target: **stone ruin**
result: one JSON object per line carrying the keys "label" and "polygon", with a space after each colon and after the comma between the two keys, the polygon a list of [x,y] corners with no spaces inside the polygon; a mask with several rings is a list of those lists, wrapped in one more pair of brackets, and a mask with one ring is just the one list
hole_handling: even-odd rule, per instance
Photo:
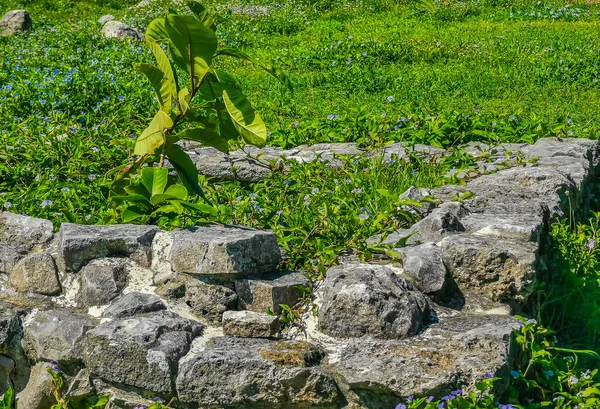
{"label": "stone ruin", "polygon": [[[597,141],[551,138],[530,145],[502,146],[486,151],[487,164],[502,163],[517,150],[527,161],[476,177],[464,185],[445,186],[426,192],[412,187],[405,195],[417,200],[425,193],[441,200],[438,206],[420,209],[421,219],[409,229],[371,240],[393,244],[410,235],[407,246],[395,249],[402,254],[402,264],[381,258],[367,265],[347,256],[340,265],[332,267],[316,290],[317,316],[306,316],[302,328],[282,328],[277,315],[281,304],[295,305],[307,280],[300,272],[277,271],[282,256],[273,233],[236,226],[209,226],[166,232],[152,226],[122,225],[98,226],[64,223],[56,234],[50,221],[5,212],[0,214],[0,394],[10,385],[16,389],[19,409],[48,409],[51,401],[47,368],[56,360],[68,382],[67,396],[73,400],[93,394],[111,394],[108,408],[130,408],[150,404],[154,397],[177,398],[177,407],[193,409],[379,409],[392,408],[407,395],[439,396],[457,388],[471,389],[487,372],[506,378],[513,354],[510,335],[519,322],[511,316],[526,309],[536,280],[544,272],[549,222],[568,213],[567,195],[573,210],[584,214],[597,176],[600,148]],[[486,148],[471,146],[466,149],[476,156]]]}

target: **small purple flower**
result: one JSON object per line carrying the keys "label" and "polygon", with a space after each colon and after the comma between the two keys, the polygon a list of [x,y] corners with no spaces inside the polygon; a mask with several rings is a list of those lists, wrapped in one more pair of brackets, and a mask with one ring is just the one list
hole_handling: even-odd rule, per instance
{"label": "small purple flower", "polygon": [[364,213],[359,214],[359,219],[364,220],[365,220],[369,219],[369,215]]}
{"label": "small purple flower", "polygon": [[547,370],[543,372],[545,373],[545,374],[550,377],[552,377],[556,374],[551,370]]}
{"label": "small purple flower", "polygon": [[454,399],[456,397],[451,395],[447,395],[442,397],[442,401],[450,401]]}
{"label": "small purple flower", "polygon": [[393,100],[393,96],[388,96],[387,99],[388,102],[392,102]]}
{"label": "small purple flower", "polygon": [[397,409],[405,409],[408,407],[404,404],[401,403],[399,404],[394,408]]}
{"label": "small purple flower", "polygon": [[537,321],[534,319],[529,319],[524,323],[527,324],[537,324]]}
{"label": "small purple flower", "polygon": [[318,193],[319,192],[319,188],[318,187],[314,187],[316,188],[312,189],[311,193],[314,195]]}
{"label": "small purple flower", "polygon": [[292,125],[293,127],[297,127],[299,124],[299,122],[297,121],[293,122]]}
{"label": "small purple flower", "polygon": [[414,395],[410,395],[407,399],[407,402],[412,402],[414,399]]}
{"label": "small purple flower", "polygon": [[287,185],[291,185],[292,182],[291,181],[286,179],[286,180],[283,181],[283,183]]}
{"label": "small purple flower", "polygon": [[356,188],[352,190],[351,193],[356,194],[360,194],[364,191],[363,190],[359,188]]}
{"label": "small purple flower", "polygon": [[434,396],[429,396],[426,400],[426,402],[430,403],[432,400],[433,402]]}
{"label": "small purple flower", "polygon": [[276,212],[276,214],[281,215],[285,212],[282,210],[280,210]]}
{"label": "small purple flower", "polygon": [[445,402],[442,402],[435,408],[439,409],[443,409],[445,406]]}
{"label": "small purple flower", "polygon": [[167,402],[163,399],[159,397],[155,397],[153,400],[156,402],[158,402],[162,404],[166,403]]}
{"label": "small purple flower", "polygon": [[53,204],[54,203],[50,200],[44,200],[41,204],[40,206],[43,208],[44,208],[48,206],[52,206]]}
{"label": "small purple flower", "polygon": [[589,238],[587,243],[586,246],[588,248],[592,249],[596,247],[596,240],[591,238]]}
{"label": "small purple flower", "polygon": [[8,208],[12,207],[12,203],[7,201],[8,202],[6,202],[2,205],[6,208]]}
{"label": "small purple flower", "polygon": [[461,389],[457,389],[459,390],[452,391],[451,394],[451,395],[456,397],[457,396],[461,395],[465,392]]}
{"label": "small purple flower", "polygon": [[513,378],[519,378],[520,376],[519,372],[515,371],[516,370],[512,370],[511,369],[510,374]]}
{"label": "small purple flower", "polygon": [[487,374],[484,374],[484,378],[487,379],[491,379],[493,378],[493,374],[489,373],[485,373]]}
{"label": "small purple flower", "polygon": [[578,383],[579,381],[579,379],[573,376],[570,376],[569,379],[570,384],[572,384],[573,385]]}
{"label": "small purple flower", "polygon": [[331,114],[332,115],[328,115],[327,118],[327,119],[331,121],[339,118],[339,115]]}
{"label": "small purple flower", "polygon": [[510,115],[509,118],[510,120],[515,121],[518,119],[513,115]]}

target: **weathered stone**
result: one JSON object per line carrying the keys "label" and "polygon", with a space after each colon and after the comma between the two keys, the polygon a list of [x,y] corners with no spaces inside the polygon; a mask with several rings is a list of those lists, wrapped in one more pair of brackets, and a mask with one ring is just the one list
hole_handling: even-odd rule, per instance
{"label": "weathered stone", "polygon": [[19,347],[21,342],[22,328],[21,320],[18,311],[9,304],[4,302],[0,301],[0,353],[12,356],[12,352],[14,349]]}
{"label": "weathered stone", "polygon": [[420,245],[394,249],[403,255],[403,273],[407,274],[415,278],[414,283],[418,290],[424,293],[434,293],[442,291],[447,283],[447,272],[442,259],[442,253],[441,248],[434,243],[428,243]]}
{"label": "weathered stone", "polygon": [[20,292],[25,293],[29,292],[46,295],[56,295],[61,293],[61,286],[58,278],[56,265],[53,258],[49,254],[43,253],[36,253],[25,257],[19,261],[12,271],[8,282],[9,286]]}
{"label": "weathered stone", "polygon": [[128,257],[144,267],[149,267],[151,263],[151,247],[153,238],[158,230],[155,226],[129,225],[115,225],[101,226],[81,225],[69,223],[62,223],[60,231],[59,251],[67,269],[77,272],[90,261],[97,258],[114,257]]}
{"label": "weathered stone", "polygon": [[274,233],[241,227],[229,226],[206,226],[173,232],[173,243],[170,256],[173,270],[177,272],[211,275],[262,274],[273,272],[281,260],[281,254]]}
{"label": "weathered stone", "polygon": [[103,25],[110,21],[114,20],[115,17],[112,15],[108,14],[100,17],[98,21],[101,25]]}
{"label": "weathered stone", "polygon": [[91,379],[89,370],[82,368],[73,379],[69,380],[68,388],[64,395],[66,398],[75,400],[90,396],[95,394],[95,389]]}
{"label": "weathered stone", "polygon": [[269,310],[278,315],[281,311],[281,304],[292,306],[296,304],[303,295],[301,288],[309,284],[308,278],[298,272],[278,274],[268,279],[261,280],[247,279],[237,280],[235,283],[235,290],[239,298],[239,308],[257,312],[264,312]]}
{"label": "weathered stone", "polygon": [[80,299],[83,304],[88,307],[107,304],[119,295],[127,283],[127,267],[124,259],[112,258],[96,259],[89,262],[81,271],[81,288]]}
{"label": "weathered stone", "polygon": [[510,342],[512,330],[517,327],[518,321],[508,316],[462,315],[454,318],[447,318],[438,324],[434,324],[423,333],[415,337],[399,341],[376,341],[367,339],[353,340],[341,346],[341,350],[334,361],[329,362],[326,369],[338,375],[356,395],[363,407],[372,408],[394,407],[401,396],[405,398],[410,395],[423,396],[440,396],[448,393],[451,389],[463,388],[474,391],[476,383],[482,379],[486,373],[507,377],[510,358]]}
{"label": "weathered stone", "polygon": [[31,370],[30,378],[25,389],[18,393],[16,397],[16,403],[19,408],[36,409],[47,409],[56,403],[52,395],[51,389],[49,386],[52,379],[51,375],[46,370],[52,367],[50,364],[43,362],[38,362]]}
{"label": "weathered stone", "polygon": [[31,251],[37,247],[44,245],[52,239],[53,235],[53,227],[51,221],[5,212],[0,212],[0,273],[10,273],[15,264]]}
{"label": "weathered stone", "polygon": [[50,310],[37,313],[25,329],[23,342],[26,352],[31,359],[51,361],[52,360],[56,361],[61,365],[71,365],[79,361],[82,342],[87,332],[94,327],[94,322],[83,316],[64,310]]}
{"label": "weathered stone", "polygon": [[[82,353],[83,361],[94,377],[99,377],[109,382],[121,384],[149,391],[156,394],[170,395],[175,392],[172,387],[179,359],[189,351],[192,340],[202,332],[202,325],[169,312],[161,311],[147,316],[142,316],[106,322],[88,332]],[[107,359],[107,357],[117,357],[120,359]]]}
{"label": "weathered stone", "polygon": [[206,283],[194,280],[196,281],[191,281],[186,284],[186,293],[184,299],[185,302],[192,310],[197,315],[205,318],[216,325],[220,325],[223,313],[229,310],[236,310],[238,303],[238,297],[233,290],[222,285]]}
{"label": "weathered stone", "polygon": [[444,237],[450,234],[466,231],[460,220],[468,213],[461,203],[453,202],[447,202],[442,204],[436,208],[427,216],[412,226],[409,230],[411,234],[407,241],[408,244],[412,244],[432,242],[439,242]]}
{"label": "weathered stone", "polygon": [[320,290],[321,303],[318,314],[319,329],[327,334],[343,338],[369,335],[376,338],[395,339],[414,335],[428,322],[430,310],[427,300],[422,294],[414,290],[410,284],[387,267],[374,265],[344,265],[330,268]]}
{"label": "weathered stone", "polygon": [[7,12],[0,21],[0,36],[7,36],[26,31],[30,30],[32,25],[32,20],[30,15],[27,11],[23,10],[12,10],[14,11]]}
{"label": "weathered stone", "polygon": [[158,311],[166,309],[166,306],[160,298],[156,295],[137,292],[130,292],[115,300],[102,314],[104,317],[121,318],[133,316],[145,313]]}
{"label": "weathered stone", "polygon": [[12,387],[11,376],[12,371],[15,367],[15,362],[11,358],[1,355],[0,356],[0,397],[4,394],[9,387]]}
{"label": "weathered stone", "polygon": [[126,39],[132,39],[142,41],[144,42],[145,36],[136,29],[123,23],[118,21],[110,20],[105,23],[102,29],[102,33],[105,37],[109,38]]}
{"label": "weathered stone", "polygon": [[537,244],[513,239],[481,235],[463,234],[445,238],[441,244],[444,263],[450,274],[459,285],[472,290],[494,301],[523,303],[530,296],[535,270]]}
{"label": "weathered stone", "polygon": [[306,342],[274,342],[266,340],[227,337],[217,339],[208,348],[185,357],[180,364],[180,368],[176,383],[180,401],[197,405],[203,408],[257,409],[262,408],[279,409],[330,408],[338,408],[338,392],[333,378],[317,366],[324,353]]}
{"label": "weathered stone", "polygon": [[223,315],[223,331],[225,335],[241,337],[258,338],[275,338],[279,330],[279,317],[263,313],[248,311],[226,311]]}
{"label": "weathered stone", "polygon": [[244,182],[257,182],[266,178],[271,173],[271,167],[264,157],[262,160],[252,158],[245,155],[238,155],[234,154],[228,155],[221,152],[213,148],[204,148],[191,151],[187,151],[196,166],[200,174],[224,180],[236,180]]}

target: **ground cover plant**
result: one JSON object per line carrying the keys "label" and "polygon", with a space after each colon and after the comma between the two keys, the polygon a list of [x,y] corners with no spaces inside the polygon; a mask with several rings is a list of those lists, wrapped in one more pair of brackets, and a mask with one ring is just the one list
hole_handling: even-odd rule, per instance
{"label": "ground cover plant", "polygon": [[[324,0],[203,2],[215,19],[200,30],[215,33],[209,53],[211,59],[217,47],[230,51],[214,58],[214,75],[243,90],[265,122],[256,133],[246,134],[233,124],[242,138],[228,142],[206,119],[187,115],[191,98],[201,88],[192,69],[189,91],[164,89],[154,68],[156,55],[164,79],[166,64],[160,50],[142,44],[104,39],[96,19],[107,12],[141,29],[168,12],[168,6],[183,14],[186,4],[159,1],[131,9],[128,2],[0,0],[0,10],[26,7],[34,17],[34,31],[0,41],[0,209],[51,219],[57,226],[65,220],[82,223],[149,222],[168,229],[212,221],[272,229],[286,252],[284,268],[305,270],[317,281],[342,252],[357,252],[363,257],[388,250],[366,245],[370,236],[410,225],[415,219],[398,196],[410,186],[431,187],[461,180],[447,176],[451,169],[471,166],[473,159],[452,148],[469,141],[530,143],[543,136],[596,138],[598,129],[600,41],[599,4],[496,0],[456,2],[401,2],[381,0],[330,1]],[[445,397],[418,398],[397,404],[399,408],[577,408],[598,407],[597,358],[592,349],[597,349],[598,281],[597,214],[588,225],[556,224],[552,233],[557,254],[557,286],[572,289],[564,298],[546,288],[537,321],[526,320],[514,338],[522,351],[507,380],[485,377],[480,386],[481,395],[456,391]],[[140,138],[158,109],[178,122],[185,117],[204,131],[198,133],[184,127],[187,137],[226,150],[245,141],[260,145],[268,138],[268,144],[289,148],[303,144],[329,142],[356,142],[367,154],[352,158],[335,158],[342,163],[334,168],[322,162],[291,164],[288,173],[274,172],[263,182],[249,184],[192,178],[162,146],[177,150],[172,142],[140,147]],[[452,149],[453,155],[428,161],[413,155],[405,162],[368,153],[392,141],[428,144]],[[114,178],[126,164],[139,163],[139,156],[162,165],[166,156],[182,177],[165,184],[166,168],[127,168],[128,200]],[[489,392],[496,381],[510,382],[505,396],[496,397]],[[189,66],[174,54],[175,73],[189,72]],[[583,307],[571,312],[572,300],[583,295]],[[54,391],[61,390],[59,370],[53,371]],[[243,52],[253,56],[266,70],[248,62]],[[228,106],[221,96],[203,101]],[[12,397],[9,392],[0,404],[10,408]],[[159,92],[158,103],[143,73]],[[286,81],[271,67],[281,67],[288,76]],[[198,109],[218,109],[196,101]],[[539,324],[557,329],[556,334]]]}

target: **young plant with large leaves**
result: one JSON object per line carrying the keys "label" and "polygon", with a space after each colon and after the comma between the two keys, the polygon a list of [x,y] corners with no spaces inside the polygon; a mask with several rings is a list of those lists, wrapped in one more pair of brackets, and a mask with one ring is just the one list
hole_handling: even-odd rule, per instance
{"label": "young plant with large leaves", "polygon": [[179,15],[172,11],[164,18],[158,18],[151,22],[146,31],[146,41],[156,60],[156,64],[140,63],[135,67],[147,77],[155,90],[159,108],[149,125],[138,137],[135,143],[134,154],[139,157],[136,162],[116,170],[116,176],[111,187],[111,200],[121,210],[112,213],[121,215],[113,219],[119,221],[144,221],[149,218],[131,214],[132,210],[148,210],[147,216],[154,215],[157,210],[154,206],[139,206],[141,201],[131,201],[132,180],[130,176],[140,171],[145,165],[165,167],[167,159],[190,196],[204,196],[198,182],[197,167],[177,142],[182,141],[195,141],[227,153],[231,144],[242,144],[247,143],[261,147],[266,144],[267,132],[263,121],[242,92],[234,78],[213,65],[217,58],[224,56],[245,60],[267,71],[291,89],[290,82],[282,71],[252,58],[236,49],[225,48],[219,51],[215,25],[204,7],[195,1],[187,3],[193,15]]}

